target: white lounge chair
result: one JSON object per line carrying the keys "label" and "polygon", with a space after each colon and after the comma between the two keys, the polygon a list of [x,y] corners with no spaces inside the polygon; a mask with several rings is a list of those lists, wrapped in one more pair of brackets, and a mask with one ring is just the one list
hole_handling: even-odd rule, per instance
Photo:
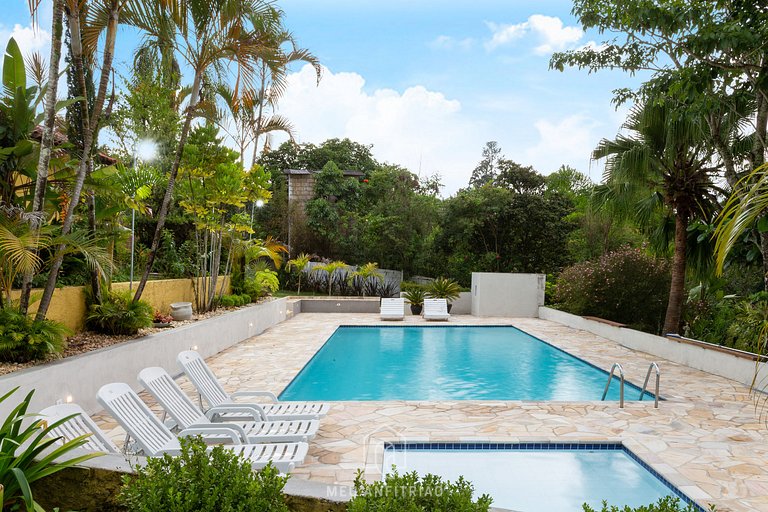
{"label": "white lounge chair", "polygon": [[[328,413],[329,405],[322,403],[300,402],[280,402],[273,393],[266,391],[240,391],[230,394],[225,391],[203,359],[196,351],[182,351],[177,357],[177,362],[198,391],[201,399],[200,403],[201,407],[203,397],[209,408],[224,406],[230,408],[231,412],[216,414],[224,421],[240,421],[249,419],[254,408],[262,410],[267,419],[272,421],[281,420],[294,420],[317,419],[324,417]],[[234,401],[240,397],[265,397],[272,401],[268,403],[247,403]],[[242,414],[235,411],[239,409],[243,410]]]}
{"label": "white lounge chair", "polygon": [[[208,426],[229,426],[239,431],[242,437],[253,443],[308,441],[315,436],[319,427],[318,420],[268,421],[263,411],[253,407],[251,421],[232,423],[212,423],[212,418],[219,414],[234,411],[226,406],[210,408],[205,415],[189,398],[166,371],[160,367],[151,367],[141,371],[138,376],[139,383],[152,395],[175,422],[175,427],[180,429],[195,428],[204,428]],[[233,412],[242,414],[243,410],[239,409]]]}
{"label": "white lounge chair", "polygon": [[73,403],[50,406],[37,413],[50,424],[66,419],[61,425],[52,429],[53,434],[62,438],[66,442],[85,435],[89,436],[82,448],[94,452],[101,452],[113,454],[119,454],[120,450],[95,423],[79,405]]}
{"label": "white lounge chair", "polygon": [[404,314],[405,302],[403,298],[381,298],[380,315],[381,320],[404,320]]}
{"label": "white lounge chair", "polygon": [[424,299],[423,310],[423,317],[427,320],[440,320],[445,321],[449,319],[450,315],[447,309],[447,299]]}
{"label": "white lounge chair", "polygon": [[[179,439],[159,420],[133,390],[126,383],[113,383],[102,386],[97,393],[97,400],[120,424],[134,441],[142,453],[148,456],[158,456],[163,454],[178,455],[181,450]],[[308,450],[308,444],[302,442],[298,443],[244,444],[225,445],[225,448],[231,450],[248,460],[254,469],[259,469],[271,462],[279,471],[287,473],[303,462]],[[209,426],[202,428],[191,428],[180,431],[177,436],[184,437],[199,435],[204,438],[228,436],[233,443],[242,443],[246,441],[238,431],[228,426],[220,425],[215,427]]]}

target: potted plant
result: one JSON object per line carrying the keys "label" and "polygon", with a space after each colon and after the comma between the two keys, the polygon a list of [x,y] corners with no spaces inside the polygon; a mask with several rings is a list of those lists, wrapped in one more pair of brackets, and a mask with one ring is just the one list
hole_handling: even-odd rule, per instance
{"label": "potted plant", "polygon": [[170,327],[173,320],[173,316],[163,314],[159,311],[155,311],[153,319],[153,326],[156,328],[165,328]]}
{"label": "potted plant", "polygon": [[421,288],[412,288],[404,292],[403,297],[410,305],[410,309],[413,315],[420,315],[422,311],[424,298],[425,298],[425,291]]}
{"label": "potted plant", "polygon": [[426,296],[430,298],[446,298],[448,311],[450,312],[452,306],[452,302],[460,297],[461,288],[457,282],[451,279],[440,277],[432,282],[427,289]]}

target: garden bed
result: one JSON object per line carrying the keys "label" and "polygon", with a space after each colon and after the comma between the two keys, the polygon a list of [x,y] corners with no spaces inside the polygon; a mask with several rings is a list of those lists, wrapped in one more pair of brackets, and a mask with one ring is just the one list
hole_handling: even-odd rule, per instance
{"label": "garden bed", "polygon": [[77,333],[67,338],[67,345],[64,351],[60,356],[23,363],[0,362],[0,376],[24,369],[61,360],[67,358],[149,336],[158,333],[166,332],[172,329],[181,327],[248,307],[274,300],[270,297],[255,303],[235,308],[220,309],[195,316],[191,319],[183,321],[174,321],[170,328],[157,328],[153,327],[140,329],[137,335],[108,335],[87,331]]}

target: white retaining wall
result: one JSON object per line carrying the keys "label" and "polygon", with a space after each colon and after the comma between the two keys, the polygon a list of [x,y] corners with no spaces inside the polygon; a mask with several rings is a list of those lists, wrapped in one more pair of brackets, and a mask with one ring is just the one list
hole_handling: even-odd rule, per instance
{"label": "white retaining wall", "polygon": [[759,362],[759,368],[755,360],[755,355],[740,351],[728,349],[700,341],[662,337],[589,319],[547,307],[539,307],[539,318],[556,322],[573,328],[587,331],[615,342],[628,348],[648,353],[668,360],[743,383],[748,386],[752,384],[756,369],[760,371],[756,382],[765,384],[768,380],[768,364]]}
{"label": "white retaining wall", "polygon": [[471,312],[472,316],[529,317],[538,317],[538,308],[544,304],[544,297],[546,278],[545,274],[499,273],[484,273],[472,272],[471,301]]}
{"label": "white retaining wall", "polygon": [[96,401],[96,393],[102,385],[112,382],[126,382],[138,391],[137,375],[144,367],[161,366],[174,376],[180,373],[176,361],[177,353],[194,347],[204,357],[210,357],[285,320],[288,300],[281,298],[154,334],[135,340],[1,376],[0,381],[0,391],[5,392],[17,386],[21,388],[12,398],[0,405],[0,418],[5,417],[28,390],[36,389],[30,411],[36,411],[68,398],[82,406],[90,414],[100,409]]}

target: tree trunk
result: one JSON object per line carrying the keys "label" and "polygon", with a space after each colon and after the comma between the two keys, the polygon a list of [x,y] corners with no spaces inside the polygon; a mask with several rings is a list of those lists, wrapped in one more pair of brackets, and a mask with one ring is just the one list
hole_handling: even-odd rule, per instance
{"label": "tree trunk", "polygon": [[261,73],[261,82],[259,98],[259,108],[255,131],[253,139],[254,141],[254,148],[253,150],[251,167],[253,168],[256,164],[258,143],[260,137],[262,126],[263,106],[264,106],[266,87],[266,63],[263,63]]}
{"label": "tree trunk", "polygon": [[194,116],[194,112],[199,96],[203,70],[197,70],[194,78],[190,100],[185,121],[182,130],[177,148],[175,158],[170,173],[167,188],[159,211],[157,224],[144,272],[136,290],[133,301],[137,301],[140,299],[151,271],[162,236],[162,232],[173,197],[173,191],[179,168],[184,148]]}
{"label": "tree trunk", "polygon": [[[70,26],[72,57],[72,71],[75,75],[77,87],[77,96],[83,96],[81,108],[81,124],[80,129],[84,141],[85,135],[93,129],[92,139],[96,139],[96,123],[91,128],[90,109],[87,98],[88,96],[82,45],[82,32],[80,22],[81,14],[76,4],[70,15]],[[86,193],[87,197],[86,201],[87,205],[88,232],[90,236],[95,237],[96,231],[96,208],[93,190],[89,189]],[[92,300],[97,304],[101,304],[101,284],[98,270],[92,269],[90,273]],[[79,148],[81,152],[79,159],[86,162],[86,179],[91,175],[93,168],[92,151],[87,151],[83,148]]]}
{"label": "tree trunk", "polygon": [[[61,54],[63,27],[62,23],[64,0],[53,0],[52,41],[48,75],[49,77],[44,105],[45,117],[40,148],[40,153],[37,168],[32,210],[33,213],[42,213],[44,209],[44,204],[50,161],[54,145],[55,111],[58,84],[59,66]],[[31,292],[32,274],[27,272],[23,277],[22,287],[19,302],[19,307],[22,314],[27,314]],[[40,224],[42,219],[37,219]]]}
{"label": "tree trunk", "polygon": [[[94,143],[95,131],[104,103],[112,66],[120,7],[120,1],[113,0],[110,11],[105,40],[105,44],[99,86],[90,119],[90,129],[84,134],[83,147],[83,154],[90,154]],[[70,233],[75,219],[75,211],[78,205],[82,191],[87,171],[87,159],[81,159],[67,212],[61,230],[61,234],[66,235]],[[63,261],[63,246],[59,246],[57,250],[36,316],[36,320],[41,320],[45,318],[53,295],[59,271]],[[72,34],[73,40],[81,41],[79,32],[77,35]],[[70,18],[76,18],[79,27],[79,12],[74,17],[70,12]]]}
{"label": "tree trunk", "polygon": [[674,333],[678,333],[679,329],[685,292],[686,260],[686,242],[688,222],[688,218],[677,214],[675,220],[675,241],[673,262],[671,272],[671,284],[667,310],[662,334]]}

